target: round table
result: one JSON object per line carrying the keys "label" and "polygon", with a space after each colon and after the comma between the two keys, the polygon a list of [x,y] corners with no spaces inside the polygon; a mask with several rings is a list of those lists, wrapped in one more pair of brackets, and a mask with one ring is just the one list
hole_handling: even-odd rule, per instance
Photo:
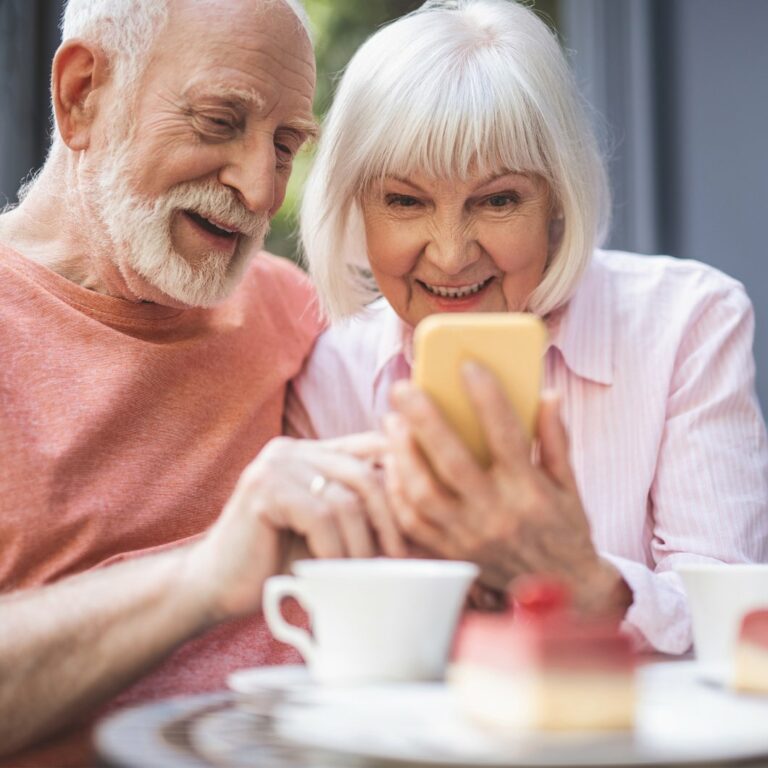
{"label": "round table", "polygon": [[[275,726],[277,710],[290,695],[284,689],[266,689],[244,697],[230,691],[162,700],[119,711],[101,722],[94,732],[94,746],[101,765],[111,768],[253,768],[369,768],[394,764],[390,761],[372,760],[300,746],[281,737]],[[733,760],[720,764],[768,767],[768,761],[763,757],[756,760]],[[397,760],[397,768],[409,768],[403,761]],[[719,763],[707,763],[707,768],[715,768]],[[410,768],[424,768],[424,762]]]}
{"label": "round table", "polygon": [[98,725],[94,734],[94,746],[101,765],[113,768],[245,768],[372,768],[371,762],[320,753],[283,742],[271,729],[271,710],[279,700],[279,693],[275,692],[243,702],[234,694],[224,692],[167,699],[123,710],[107,718]]}

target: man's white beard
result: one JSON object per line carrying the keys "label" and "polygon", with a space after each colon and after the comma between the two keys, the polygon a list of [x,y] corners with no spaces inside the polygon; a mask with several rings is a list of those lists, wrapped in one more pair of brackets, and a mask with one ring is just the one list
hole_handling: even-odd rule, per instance
{"label": "man's white beard", "polygon": [[[153,286],[171,298],[188,306],[212,306],[230,295],[239,282],[248,263],[262,245],[269,228],[269,216],[253,214],[244,207],[233,191],[214,181],[181,183],[151,202],[134,194],[128,182],[131,169],[131,152],[126,142],[121,142],[110,152],[111,158],[90,186],[91,203],[106,229],[109,241],[106,245],[114,250],[113,260],[118,266],[127,265]],[[191,265],[174,249],[171,236],[172,214],[189,209],[202,216],[223,222],[240,232],[234,254],[229,260],[221,252],[211,251]]]}

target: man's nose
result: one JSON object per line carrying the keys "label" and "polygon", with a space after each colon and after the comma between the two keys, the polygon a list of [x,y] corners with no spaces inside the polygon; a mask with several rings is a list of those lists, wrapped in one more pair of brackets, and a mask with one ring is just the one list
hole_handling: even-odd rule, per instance
{"label": "man's nose", "polygon": [[236,192],[241,201],[251,212],[259,214],[271,214],[275,204],[277,175],[274,148],[271,142],[259,141],[254,145],[244,146],[230,158],[219,174],[219,181]]}
{"label": "man's nose", "polygon": [[430,261],[442,272],[447,275],[458,275],[479,258],[480,252],[480,247],[473,233],[460,225],[447,228],[442,228],[431,237],[425,249],[425,256]]}

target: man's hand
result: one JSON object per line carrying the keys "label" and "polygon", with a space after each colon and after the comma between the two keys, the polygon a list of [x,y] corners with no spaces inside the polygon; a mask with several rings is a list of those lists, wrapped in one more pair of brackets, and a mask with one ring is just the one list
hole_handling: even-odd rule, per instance
{"label": "man's hand", "polygon": [[567,434],[559,417],[559,401],[550,392],[543,395],[538,419],[539,459],[535,463],[520,424],[499,384],[489,371],[472,364],[465,372],[465,384],[480,418],[494,460],[488,470],[481,468],[426,395],[405,381],[393,388],[393,403],[396,410],[385,422],[393,450],[387,462],[387,483],[399,525],[410,538],[444,558],[474,560],[481,568],[481,583],[503,591],[515,576],[528,573],[546,573],[558,576],[570,586],[577,604],[585,610],[624,613],[631,602],[631,593],[616,570],[596,553],[569,459]]}
{"label": "man's hand", "polygon": [[[56,731],[118,692],[169,654],[176,647],[220,621],[259,610],[264,580],[285,567],[292,535],[304,538],[312,555],[320,557],[368,556],[380,553],[402,557],[405,547],[384,499],[383,484],[375,465],[384,445],[381,435],[367,434],[324,443],[278,439],[269,444],[243,474],[216,524],[193,544],[81,574],[52,585],[0,597],[0,755],[7,754]],[[326,482],[312,482],[320,475]]]}
{"label": "man's hand", "polygon": [[378,464],[387,446],[386,438],[376,433],[366,433],[328,441],[315,441],[278,438],[269,443],[243,473],[220,518],[205,537],[189,551],[188,568],[189,582],[198,593],[208,595],[212,621],[254,612],[260,607],[262,585],[266,578],[285,569],[297,534],[302,539],[310,556],[325,558],[339,557],[406,556],[405,546],[387,502]]}

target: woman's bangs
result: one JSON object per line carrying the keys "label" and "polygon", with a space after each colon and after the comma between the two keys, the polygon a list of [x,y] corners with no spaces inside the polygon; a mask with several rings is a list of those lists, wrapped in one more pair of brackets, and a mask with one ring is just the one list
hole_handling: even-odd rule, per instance
{"label": "woman's bangs", "polygon": [[408,177],[417,174],[433,178],[464,180],[475,174],[484,176],[503,171],[534,173],[551,178],[543,147],[540,116],[516,84],[508,81],[499,88],[466,65],[461,72],[444,72],[443,76],[413,84],[405,99],[401,89],[398,103],[381,104],[380,118],[375,124],[363,180],[364,184],[390,176]]}

